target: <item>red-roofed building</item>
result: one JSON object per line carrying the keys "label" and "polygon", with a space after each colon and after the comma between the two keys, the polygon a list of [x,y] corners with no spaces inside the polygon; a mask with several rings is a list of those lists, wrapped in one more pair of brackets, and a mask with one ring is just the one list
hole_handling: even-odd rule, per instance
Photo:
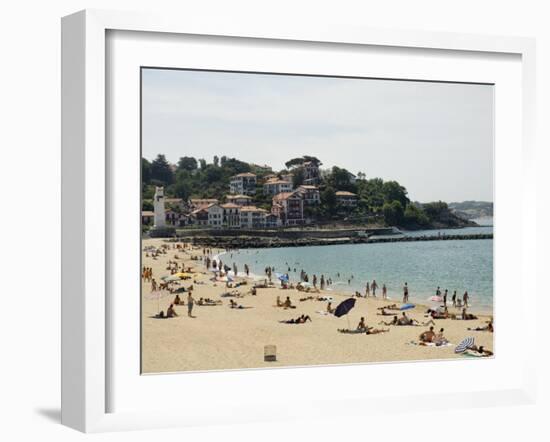
{"label": "red-roofed building", "polygon": [[343,207],[352,208],[357,206],[357,202],[358,198],[356,194],[351,192],[345,191],[339,191],[335,192],[335,193],[338,206],[339,205]]}
{"label": "red-roofed building", "polygon": [[272,200],[272,213],[278,217],[281,221],[281,224],[286,226],[293,225],[299,225],[304,223],[303,209],[304,205],[302,197],[296,192],[283,192],[274,196]]}
{"label": "red-roofed building", "polygon": [[256,186],[257,178],[255,174],[248,172],[246,173],[241,173],[231,177],[230,182],[230,193],[233,194],[254,195],[256,190]]}

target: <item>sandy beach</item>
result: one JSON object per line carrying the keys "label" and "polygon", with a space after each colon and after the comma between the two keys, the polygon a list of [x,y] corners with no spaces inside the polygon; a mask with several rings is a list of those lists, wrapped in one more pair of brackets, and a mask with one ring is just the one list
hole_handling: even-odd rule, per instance
{"label": "sandy beach", "polygon": [[[211,281],[213,273],[207,270],[204,261],[191,259],[203,256],[203,248],[179,250],[173,248],[173,243],[160,239],[144,239],[141,247],[170,245],[166,253],[153,258],[142,251],[142,266],[150,267],[157,282],[161,282],[161,277],[170,274],[167,261],[175,261],[181,266],[192,267],[195,283],[191,279],[173,287],[187,287],[194,284],[193,296],[196,301],[203,297],[222,301],[222,305],[208,306],[194,305],[193,318],[187,317],[187,306],[175,306],[178,317],[162,319],[155,318],[159,308],[165,312],[175,296],[166,290],[161,291],[160,302],[151,292],[151,283],[142,279],[142,373],[149,373],[255,368],[270,368],[280,366],[295,366],[463,358],[467,357],[454,352],[455,346],[466,337],[473,336],[477,345],[493,351],[493,334],[486,331],[470,331],[466,329],[485,326],[489,316],[479,314],[477,320],[436,319],[434,331],[444,328],[444,335],[452,345],[439,347],[418,345],[420,333],[428,330],[429,326],[386,326],[378,323],[382,320],[389,322],[393,316],[378,316],[378,307],[399,302],[400,295],[390,293],[390,300],[375,298],[357,298],[355,306],[348,315],[340,318],[318,312],[326,312],[327,302],[314,300],[299,301],[306,296],[333,296],[333,308],[353,294],[344,291],[326,290],[319,295],[300,292],[296,289],[266,288],[258,288],[256,296],[249,294],[254,280],[240,277],[235,280],[248,283],[237,288],[244,296],[238,298],[221,298],[220,294],[229,290],[224,283]],[[355,329],[361,317],[365,317],[366,326],[391,330],[385,334],[340,334],[337,329],[349,327]],[[429,320],[425,315],[427,307],[419,305],[406,312],[408,316],[422,323]],[[277,349],[277,362],[264,362],[264,345],[275,345]],[[312,321],[304,324],[287,324],[278,322],[298,317],[303,314],[311,316]],[[277,295],[283,302],[288,295],[296,309],[275,307]],[[229,307],[230,299],[249,309],[233,309]],[[460,314],[460,310],[449,306],[450,313]],[[180,293],[182,301],[186,301],[188,293]],[[213,254],[222,252],[213,250]]]}

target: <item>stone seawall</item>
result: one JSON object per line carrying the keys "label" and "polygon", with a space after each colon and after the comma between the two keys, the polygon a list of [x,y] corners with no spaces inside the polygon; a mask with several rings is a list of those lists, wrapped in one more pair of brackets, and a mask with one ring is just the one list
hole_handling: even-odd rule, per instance
{"label": "stone seawall", "polygon": [[296,239],[311,238],[325,238],[329,239],[340,238],[346,238],[363,234],[370,235],[389,235],[393,233],[393,228],[389,227],[365,227],[363,228],[322,229],[310,228],[294,229],[290,228],[272,229],[256,229],[252,230],[242,229],[177,229],[177,236],[182,238],[191,237],[228,237],[232,238],[236,237],[259,238]]}
{"label": "stone seawall", "polygon": [[393,243],[402,242],[429,241],[454,240],[472,240],[493,239],[493,234],[473,234],[469,235],[440,235],[409,237],[405,236],[385,237],[356,237],[320,238],[313,237],[309,238],[292,239],[276,237],[256,237],[238,236],[228,237],[206,236],[195,236],[190,239],[193,244],[208,247],[230,249],[255,248],[292,247],[355,244]]}

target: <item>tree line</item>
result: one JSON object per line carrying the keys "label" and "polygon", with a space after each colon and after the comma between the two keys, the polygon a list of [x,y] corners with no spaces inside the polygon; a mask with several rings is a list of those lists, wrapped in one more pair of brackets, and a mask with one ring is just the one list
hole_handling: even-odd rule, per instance
{"label": "tree line", "polygon": [[[320,188],[321,204],[317,206],[309,206],[305,208],[305,215],[316,221],[336,221],[344,219],[360,223],[374,220],[388,225],[412,228],[427,228],[436,223],[448,225],[458,225],[461,221],[452,214],[445,202],[436,202],[424,204],[415,203],[410,200],[406,188],[396,181],[385,181],[380,178],[367,178],[365,173],[359,171],[356,176],[344,168],[334,167],[322,170]],[[191,198],[216,198],[223,202],[228,193],[230,178],[238,173],[251,172],[258,176],[258,186],[254,200],[256,205],[267,210],[271,208],[271,196],[263,194],[262,181],[265,176],[272,173],[281,176],[291,171],[293,175],[293,184],[295,188],[303,183],[304,176],[301,164],[305,161],[310,161],[319,166],[323,165],[317,157],[305,156],[291,159],[285,163],[286,169],[276,172],[227,156],[214,156],[212,162],[188,156],[181,157],[176,165],[171,165],[163,154],[159,154],[152,162],[143,157],[141,165],[143,210],[152,210],[151,202],[156,186],[164,186],[166,196],[180,198],[186,201]],[[358,198],[357,206],[353,208],[344,208],[337,203],[336,191],[348,191],[356,194]]]}

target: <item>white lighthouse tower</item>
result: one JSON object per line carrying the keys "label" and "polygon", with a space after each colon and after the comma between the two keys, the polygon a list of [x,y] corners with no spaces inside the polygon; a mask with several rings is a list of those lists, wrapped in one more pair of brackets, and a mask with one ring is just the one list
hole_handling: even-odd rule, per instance
{"label": "white lighthouse tower", "polygon": [[156,187],[154,198],[154,229],[161,229],[166,226],[165,219],[165,208],[164,187]]}

